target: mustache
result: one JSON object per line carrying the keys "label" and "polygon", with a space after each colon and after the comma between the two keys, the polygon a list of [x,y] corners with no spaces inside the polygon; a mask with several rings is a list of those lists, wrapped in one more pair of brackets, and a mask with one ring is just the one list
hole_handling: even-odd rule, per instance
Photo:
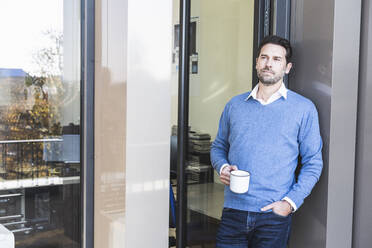
{"label": "mustache", "polygon": [[273,71],[268,68],[264,68],[260,70],[262,71],[260,72],[266,72],[275,73]]}

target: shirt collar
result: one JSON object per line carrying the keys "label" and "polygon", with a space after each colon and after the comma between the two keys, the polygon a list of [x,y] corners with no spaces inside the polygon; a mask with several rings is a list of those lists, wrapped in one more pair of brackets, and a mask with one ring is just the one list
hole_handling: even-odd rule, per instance
{"label": "shirt collar", "polygon": [[[273,95],[278,94],[279,94],[279,95],[284,97],[284,99],[287,99],[287,93],[288,89],[286,88],[284,83],[282,83],[280,88],[275,92],[274,91]],[[257,84],[245,100],[247,101],[251,96],[253,99],[257,99],[257,93],[259,86],[259,84]]]}

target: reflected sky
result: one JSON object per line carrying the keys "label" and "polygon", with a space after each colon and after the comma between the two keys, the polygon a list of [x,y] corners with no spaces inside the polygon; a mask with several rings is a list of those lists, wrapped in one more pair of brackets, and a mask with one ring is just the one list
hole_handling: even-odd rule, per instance
{"label": "reflected sky", "polygon": [[48,46],[50,41],[44,34],[47,30],[53,30],[62,33],[63,27],[63,0],[0,0],[0,28],[1,32],[0,47],[0,68],[21,68],[28,72],[32,72],[38,69],[33,64],[32,55],[43,47]]}

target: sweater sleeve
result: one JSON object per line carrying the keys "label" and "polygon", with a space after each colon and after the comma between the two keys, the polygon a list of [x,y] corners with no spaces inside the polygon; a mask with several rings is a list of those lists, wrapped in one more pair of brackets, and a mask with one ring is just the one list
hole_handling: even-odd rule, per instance
{"label": "sweater sleeve", "polygon": [[311,103],[311,108],[304,116],[301,125],[298,137],[299,147],[299,151],[301,158],[301,166],[300,172],[298,176],[297,181],[293,186],[289,192],[286,197],[290,198],[294,202],[298,209],[303,203],[304,199],[308,196],[320,177],[323,165],[322,156],[322,142],[319,129],[318,113],[314,105]]}
{"label": "sweater sleeve", "polygon": [[229,114],[230,104],[228,103],[225,107],[220,119],[217,135],[211,146],[211,159],[212,165],[217,172],[219,173],[221,169],[221,167],[225,164],[229,164],[228,160],[229,144],[228,140],[229,134]]}

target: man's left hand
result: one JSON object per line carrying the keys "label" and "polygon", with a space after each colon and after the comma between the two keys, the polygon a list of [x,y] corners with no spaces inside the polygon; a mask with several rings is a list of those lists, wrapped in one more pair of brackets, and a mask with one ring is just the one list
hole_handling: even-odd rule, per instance
{"label": "man's left hand", "polygon": [[267,211],[271,209],[272,209],[273,212],[277,214],[285,217],[289,215],[292,211],[292,207],[291,206],[287,201],[281,200],[282,201],[277,201],[266,206],[261,209],[262,212]]}

